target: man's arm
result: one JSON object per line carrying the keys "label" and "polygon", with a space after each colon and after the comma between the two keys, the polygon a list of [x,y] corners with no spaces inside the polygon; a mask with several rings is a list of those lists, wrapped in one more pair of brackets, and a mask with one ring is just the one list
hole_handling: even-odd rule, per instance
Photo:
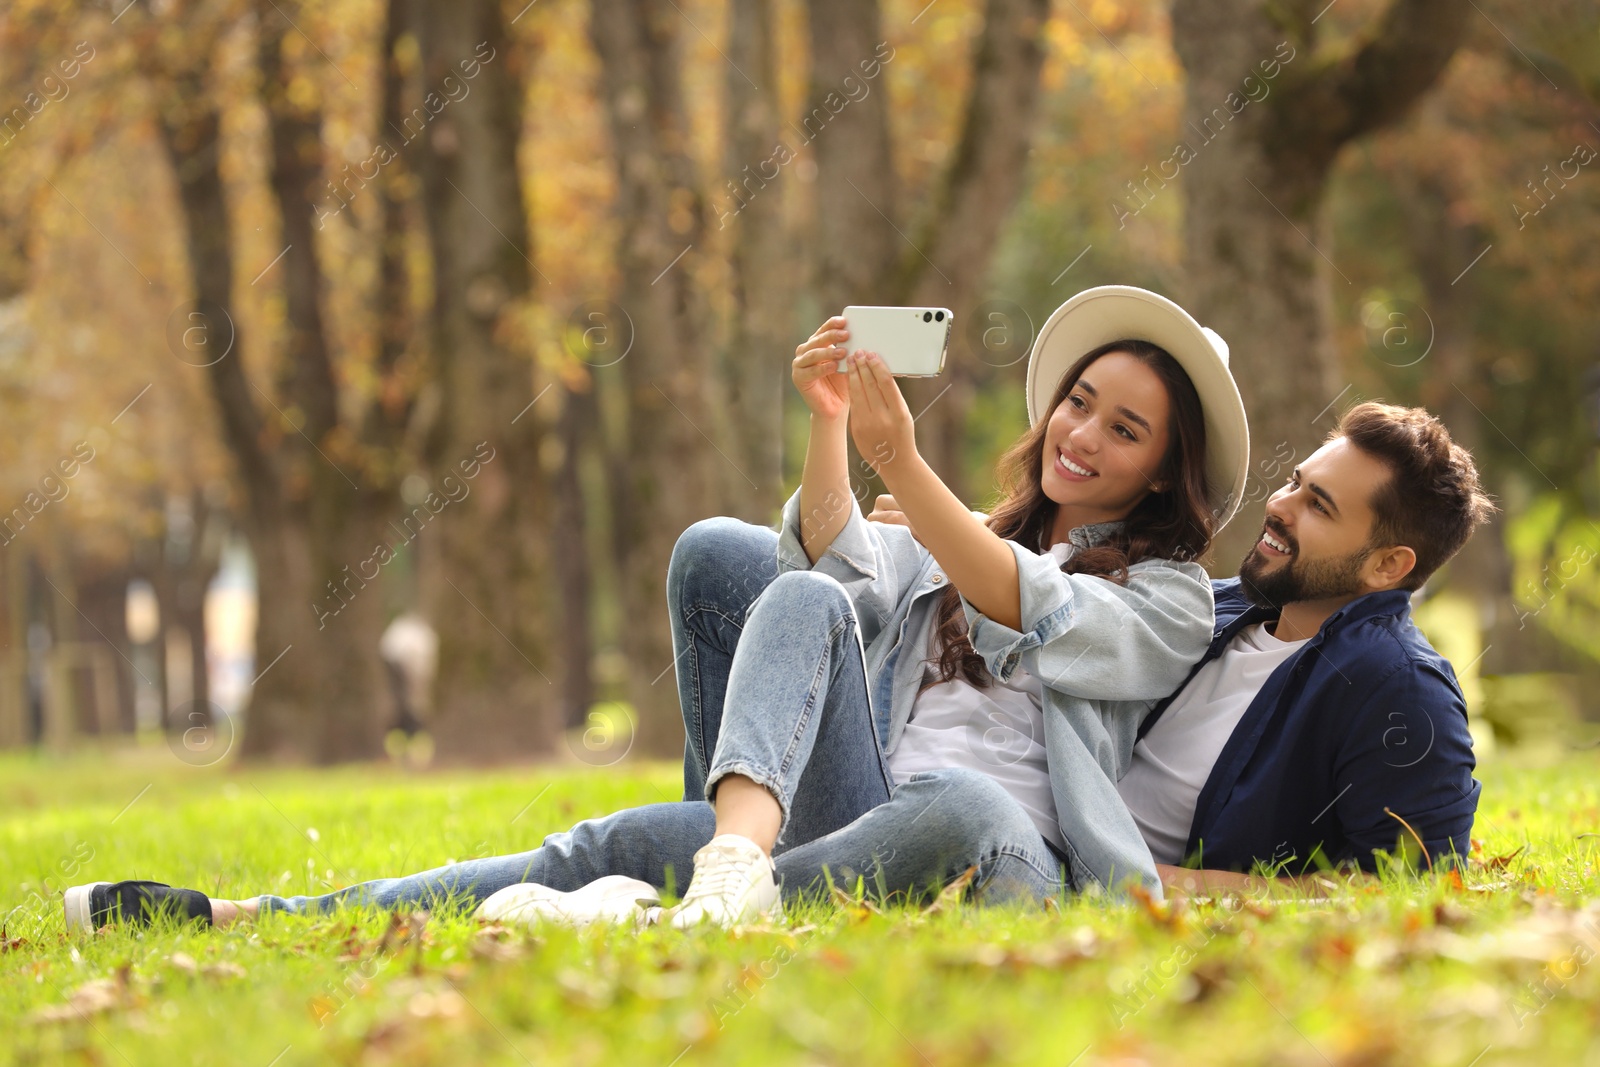
{"label": "man's arm", "polygon": [[[1271,895],[1285,891],[1294,896],[1325,895],[1328,889],[1341,884],[1325,871],[1302,876],[1282,876],[1269,878],[1229,871],[1185,868],[1157,863],[1157,871],[1168,896],[1220,896]],[[1346,884],[1365,883],[1373,877],[1364,872],[1353,872],[1343,876]]]}
{"label": "man's arm", "polygon": [[1420,867],[1452,863],[1467,854],[1481,785],[1471,776],[1475,765],[1464,700],[1453,680],[1431,663],[1416,661],[1399,667],[1380,680],[1368,697],[1348,709],[1352,721],[1346,741],[1335,756],[1333,785],[1341,791],[1333,807],[1348,842],[1348,855],[1364,869],[1375,870],[1379,864],[1374,852],[1402,852]]}

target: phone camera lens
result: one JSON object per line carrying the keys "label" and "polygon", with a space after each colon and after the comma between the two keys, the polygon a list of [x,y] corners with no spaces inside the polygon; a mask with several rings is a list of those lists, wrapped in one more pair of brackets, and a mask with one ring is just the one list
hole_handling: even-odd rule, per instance
{"label": "phone camera lens", "polygon": [[932,312],[924,312],[923,317],[924,321],[927,322],[932,320]]}
{"label": "phone camera lens", "polygon": [[941,311],[935,314],[935,320],[942,322],[944,318],[944,313]]}

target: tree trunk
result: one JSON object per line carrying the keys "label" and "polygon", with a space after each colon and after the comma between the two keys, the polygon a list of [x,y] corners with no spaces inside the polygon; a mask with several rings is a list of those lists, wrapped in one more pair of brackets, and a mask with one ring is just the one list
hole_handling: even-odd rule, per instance
{"label": "tree trunk", "polygon": [[[134,685],[142,684],[130,668],[132,646],[126,631],[126,591],[133,572],[126,561],[112,563],[82,559],[73,568],[77,581],[77,608],[90,625],[79,633],[79,639],[92,644],[103,644],[112,673],[108,694],[100,691],[101,678],[90,676],[88,692],[95,702],[94,728],[97,733],[132,733],[134,729]],[[108,696],[113,700],[111,709],[100,707],[97,701]]]}
{"label": "tree trunk", "polygon": [[742,456],[727,453],[726,437],[716,420],[727,406],[719,401],[692,276],[703,235],[702,203],[688,146],[680,82],[678,32],[683,17],[675,7],[659,0],[593,0],[590,33],[602,67],[601,80],[617,174],[618,270],[621,280],[620,303],[632,325],[632,350],[614,367],[597,367],[596,375],[621,374],[630,414],[622,439],[605,443],[614,477],[612,533],[621,593],[622,645],[630,666],[628,695],[639,717],[639,751],[665,757],[681,751],[683,739],[676,689],[665,677],[674,660],[664,594],[667,568],[674,541],[693,522],[718,513],[729,499],[762,492]]}
{"label": "tree trunk", "polygon": [[381,592],[367,589],[377,572],[369,562],[382,525],[379,515],[395,497],[378,464],[365,464],[340,424],[339,389],[328,346],[322,300],[328,286],[316,254],[317,197],[324,183],[320,108],[292,98],[288,88],[296,73],[282,55],[282,41],[294,28],[272,0],[258,7],[260,64],[271,139],[270,184],[280,212],[285,253],[277,268],[284,288],[287,331],[286,369],[279,384],[299,415],[292,482],[303,494],[296,521],[282,535],[300,543],[293,550],[309,556],[312,584],[301,610],[318,624],[308,657],[281,664],[311,677],[313,689],[300,711],[311,744],[296,743],[319,763],[372,757],[382,754],[384,691],[378,643],[384,621]]}
{"label": "tree trunk", "polygon": [[[186,250],[195,298],[185,315],[186,331],[174,355],[205,369],[227,443],[244,488],[245,528],[259,576],[255,660],[260,675],[249,696],[248,729],[240,750],[247,755],[288,752],[308,741],[300,711],[311,697],[304,670],[279,670],[276,660],[298,642],[306,660],[316,653],[311,614],[306,608],[312,588],[310,563],[305,551],[293,552],[284,532],[292,523],[280,494],[279,477],[238,351],[239,329],[230,312],[233,263],[230,226],[219,167],[219,116],[200,71],[179,72],[162,104],[161,132],[177,181],[179,202],[186,225]],[[307,599],[296,598],[291,591],[298,588]]]}
{"label": "tree trunk", "polygon": [[731,5],[727,52],[729,63],[725,82],[724,187],[714,199],[719,228],[733,228],[730,267],[733,309],[730,334],[719,376],[728,385],[727,406],[731,424],[731,454],[759,488],[732,494],[727,513],[755,523],[769,523],[783,502],[783,410],[795,345],[812,329],[796,320],[797,248],[785,225],[784,182],[794,180],[781,169],[783,156],[775,151],[780,141],[772,6],[762,0],[737,0]]}
{"label": "tree trunk", "polygon": [[[260,51],[270,124],[272,188],[280,210],[286,251],[276,267],[285,290],[289,340],[277,402],[248,380],[238,353],[237,323],[229,311],[234,273],[229,222],[218,164],[218,116],[201,68],[178,72],[163,107],[162,134],[176,173],[187,230],[188,256],[197,300],[174,354],[205,369],[245,491],[246,529],[258,570],[257,681],[252,693],[241,754],[331,762],[381,753],[381,677],[376,649],[382,621],[382,600],[358,572],[372,555],[382,492],[362,493],[355,476],[364,474],[340,429],[335,381],[321,322],[320,294],[326,289],[315,257],[313,187],[321,184],[320,120],[288,100],[279,44],[288,25],[282,13],[262,5]],[[259,392],[275,410],[276,422],[264,424],[254,399]],[[301,416],[298,424],[283,413],[285,406]]]}
{"label": "tree trunk", "polygon": [[593,586],[590,526],[582,482],[580,458],[596,437],[585,431],[597,423],[598,411],[590,381],[582,388],[570,388],[563,393],[560,420],[561,459],[553,492],[560,504],[555,510],[552,542],[562,565],[556,568],[562,604],[561,653],[565,668],[561,686],[561,725],[567,729],[585,724],[587,711],[596,699],[593,666],[595,653],[590,602],[594,592]]}
{"label": "tree trunk", "polygon": [[983,343],[988,327],[1024,331],[1013,308],[978,305],[976,299],[1005,222],[1023,186],[1036,114],[1049,11],[1049,0],[987,0],[983,28],[973,46],[972,83],[958,140],[915,234],[916,248],[901,251],[899,304],[949,307],[956,317],[944,374],[932,380],[904,379],[900,382],[910,410],[918,417],[918,449],[954,494],[976,506],[963,468],[967,422],[973,396],[1002,367],[1019,376],[1026,353],[992,352]]}
{"label": "tree trunk", "polygon": [[[1170,161],[1147,169],[1122,207],[1131,216],[1181,169],[1184,197],[1185,307],[1230,343],[1230,363],[1250,417],[1253,458],[1309,455],[1328,428],[1343,387],[1331,348],[1331,328],[1318,286],[1349,283],[1316,223],[1331,163],[1344,143],[1394,121],[1435,81],[1462,38],[1465,6],[1462,0],[1396,0],[1366,33],[1345,47],[1315,50],[1308,4],[1297,3],[1282,20],[1272,7],[1238,0],[1175,0],[1172,14],[1174,47],[1189,76],[1180,145]],[[1260,531],[1259,501],[1275,488],[1253,474],[1246,488],[1246,507],[1217,541],[1213,557],[1215,573],[1231,574]]]}
{"label": "tree trunk", "polygon": [[[864,58],[893,62],[893,50],[880,38],[877,5],[815,0],[809,5],[814,59],[810,110],[801,118],[805,134],[814,137],[818,169],[816,287],[829,314],[849,304],[908,304],[950,307],[957,321],[943,375],[931,380],[901,379],[900,386],[919,423],[918,449],[950,489],[965,500],[971,498],[963,463],[967,421],[972,398],[995,366],[982,347],[983,329],[1001,309],[977,307],[976,298],[1003,225],[1021,191],[1036,111],[1049,7],[1043,0],[987,0],[982,31],[972,45],[972,86],[950,162],[934,182],[925,207],[903,236],[888,123],[886,90],[882,85],[830,118],[829,94],[842,92],[847,78],[862,79]],[[869,466],[858,461],[852,469],[870,496],[882,488]]]}
{"label": "tree trunk", "polygon": [[371,188],[379,203],[378,276],[369,315],[379,341],[373,374],[377,384],[374,399],[364,412],[361,439],[381,442],[405,464],[420,464],[430,438],[438,427],[437,361],[428,342],[430,326],[425,309],[413,301],[413,243],[426,241],[425,223],[414,162],[420,147],[407,151],[403,145],[407,107],[423,97],[417,54],[421,0],[389,0],[382,47],[383,71],[377,139],[390,150]]}
{"label": "tree trunk", "polygon": [[[187,729],[209,726],[213,718],[206,658],[205,601],[208,588],[219,567],[225,517],[209,506],[202,491],[197,490],[186,496],[165,501],[166,526],[158,543],[144,545],[139,555],[147,561],[142,568],[154,588],[160,612],[161,634],[157,639],[164,653],[174,638],[188,642],[189,676],[181,681],[181,691],[189,694],[186,707],[164,694],[165,727],[180,734]],[[165,678],[164,688],[173,684],[174,679]]]}
{"label": "tree trunk", "polygon": [[[882,34],[879,0],[807,0],[812,70],[805,110],[791,129],[812,149],[816,166],[813,206],[815,215],[803,253],[812,273],[810,289],[822,307],[819,321],[853,305],[893,305],[902,299],[896,267],[905,242],[898,229],[904,222],[889,122],[887,80],[880,66],[893,62],[894,51]],[[847,443],[852,489],[870,512],[872,499],[884,489],[881,479],[859,455],[852,440]],[[851,87],[862,83],[867,71],[877,72],[870,93],[852,100]],[[907,390],[908,405],[921,393]]]}
{"label": "tree trunk", "polygon": [[812,67],[809,99],[797,125],[799,135],[813,146],[817,170],[813,288],[826,315],[838,314],[847,305],[893,304],[896,297],[896,268],[904,240],[895,230],[905,216],[901,210],[888,121],[889,96],[881,72],[866,95],[852,100],[850,87],[864,82],[863,64],[893,62],[893,51],[882,34],[878,0],[808,0]]}
{"label": "tree trunk", "polygon": [[449,77],[471,89],[434,115],[415,147],[433,263],[432,337],[438,357],[441,409],[434,453],[439,486],[462,485],[467,494],[436,520],[440,557],[439,573],[426,577],[429,612],[440,634],[437,712],[432,725],[439,751],[444,755],[484,757],[548,750],[559,724],[559,680],[567,668],[552,655],[548,623],[563,606],[549,578],[550,494],[537,451],[550,416],[534,399],[532,362],[507,337],[525,316],[533,267],[516,152],[522,133],[522,85],[497,2],[472,0],[447,8],[424,4],[420,37],[424,85],[435,92]]}

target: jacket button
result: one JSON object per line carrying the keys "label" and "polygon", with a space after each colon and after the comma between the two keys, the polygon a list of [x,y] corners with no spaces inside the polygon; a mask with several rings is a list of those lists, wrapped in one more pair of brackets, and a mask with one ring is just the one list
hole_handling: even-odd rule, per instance
{"label": "jacket button", "polygon": [[943,579],[942,574],[935,573],[932,577],[931,581],[936,584],[940,583]]}

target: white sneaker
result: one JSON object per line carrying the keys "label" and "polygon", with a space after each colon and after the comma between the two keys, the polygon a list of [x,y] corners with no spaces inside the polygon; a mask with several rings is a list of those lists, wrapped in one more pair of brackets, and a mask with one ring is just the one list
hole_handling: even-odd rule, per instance
{"label": "white sneaker", "polygon": [[651,910],[659,914],[659,891],[648,883],[619,875],[602,877],[574,891],[562,892],[537,883],[523,883],[505,887],[484,900],[474,912],[475,917],[498,922],[532,925],[542,921],[565,925],[580,926],[599,921],[632,922],[637,926],[648,925]]}
{"label": "white sneaker", "polygon": [[772,860],[752,840],[736,834],[723,834],[715,837],[695,854],[695,868],[691,882],[680,904],[669,910],[671,925],[680,929],[693,927],[707,921],[719,926],[729,926],[766,916],[782,922],[782,906],[775,880]]}

